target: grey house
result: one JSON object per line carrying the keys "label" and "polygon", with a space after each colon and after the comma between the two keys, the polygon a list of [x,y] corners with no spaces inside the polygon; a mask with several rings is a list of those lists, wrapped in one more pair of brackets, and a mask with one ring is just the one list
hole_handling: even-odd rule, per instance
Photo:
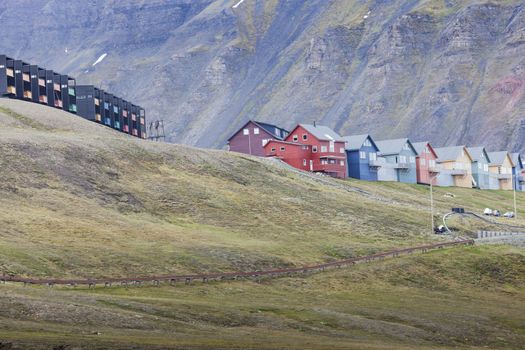
{"label": "grey house", "polygon": [[406,138],[396,139],[379,141],[375,142],[379,150],[378,158],[380,165],[378,172],[378,181],[393,181],[416,184],[417,180],[416,159],[417,153],[411,142]]}
{"label": "grey house", "polygon": [[470,154],[472,158],[472,165],[473,187],[480,189],[490,189],[490,180],[489,169],[490,159],[484,147],[480,146],[481,147],[468,147],[467,149]]}

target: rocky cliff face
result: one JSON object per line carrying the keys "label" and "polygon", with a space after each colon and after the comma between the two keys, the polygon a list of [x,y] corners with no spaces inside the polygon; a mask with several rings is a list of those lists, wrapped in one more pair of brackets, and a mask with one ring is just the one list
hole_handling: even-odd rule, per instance
{"label": "rocky cliff face", "polygon": [[[525,150],[525,6],[522,1],[394,0],[246,0],[242,2],[227,0],[148,0],[75,1],[45,0],[4,0],[0,6],[0,20],[7,29],[0,43],[0,51],[77,76],[80,83],[96,83],[147,107],[149,119],[165,119],[170,141],[208,147],[223,147],[228,136],[246,120],[252,118],[291,127],[296,121],[325,123],[343,134],[370,132],[377,138],[408,136],[416,140],[429,140],[437,146],[455,144],[486,144],[492,150],[508,147],[513,150]],[[94,62],[105,53],[105,58],[94,66]]]}

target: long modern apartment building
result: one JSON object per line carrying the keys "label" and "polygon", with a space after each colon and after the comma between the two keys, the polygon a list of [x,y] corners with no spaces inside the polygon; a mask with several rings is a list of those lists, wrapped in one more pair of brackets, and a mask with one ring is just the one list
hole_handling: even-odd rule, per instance
{"label": "long modern apartment building", "polygon": [[54,107],[80,116],[84,118],[107,126],[136,137],[146,138],[146,122],[145,109],[110,93],[89,85],[81,85],[77,86],[74,78],[19,60],[0,54],[0,96],[19,99]]}
{"label": "long modern apartment building", "polygon": [[86,119],[99,123],[131,135],[142,138],[146,138],[145,113],[145,109],[114,95],[92,85],[80,85],[76,87],[77,94],[78,114]]}

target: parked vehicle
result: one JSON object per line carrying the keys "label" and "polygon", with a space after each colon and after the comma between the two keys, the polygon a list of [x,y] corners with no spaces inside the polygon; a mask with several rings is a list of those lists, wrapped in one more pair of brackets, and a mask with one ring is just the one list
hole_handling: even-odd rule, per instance
{"label": "parked vehicle", "polygon": [[446,231],[445,227],[443,226],[445,225],[439,225],[439,226],[434,228],[434,232],[437,234],[444,234]]}
{"label": "parked vehicle", "polygon": [[514,212],[507,212],[503,214],[503,217],[510,218],[514,218],[515,214]]}
{"label": "parked vehicle", "polygon": [[493,215],[493,211],[489,208],[485,208],[483,213],[485,214],[483,215]]}
{"label": "parked vehicle", "polygon": [[493,212],[493,216],[499,217],[500,216],[500,212],[498,210],[494,210]]}

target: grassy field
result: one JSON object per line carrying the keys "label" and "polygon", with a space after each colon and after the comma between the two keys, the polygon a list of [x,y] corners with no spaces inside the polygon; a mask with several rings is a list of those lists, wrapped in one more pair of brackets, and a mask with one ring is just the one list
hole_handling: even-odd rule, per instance
{"label": "grassy field", "polygon": [[81,289],[36,287],[30,288],[7,284],[0,289],[2,310],[9,310],[0,317],[0,340],[9,341],[26,339],[18,343],[21,348],[25,346],[48,348],[52,345],[85,346],[89,343],[89,348],[274,349],[433,349],[454,347],[475,348],[519,348],[525,341],[524,290],[525,256],[522,250],[501,246],[458,248],[359,266],[351,269],[308,276],[272,280],[216,283],[157,287],[140,287],[87,290]]}
{"label": "grassy field", "polygon": [[[429,188],[424,186],[331,179],[291,171],[272,162],[238,154],[138,140],[56,110],[24,102],[0,99],[0,273],[39,277],[99,277],[263,269],[324,262],[446,239],[430,233]],[[349,270],[297,278],[189,286],[147,288],[78,290],[0,285],[0,341],[15,342],[21,348],[66,344],[102,348],[261,348],[270,349],[293,348],[434,348],[458,346],[473,347],[481,346],[517,348],[524,340],[524,250],[500,246],[459,249],[391,260]],[[436,221],[452,207],[460,206],[479,213],[487,206],[504,211],[512,209],[512,192],[445,188],[435,188]],[[455,220],[461,234],[484,227],[471,220]],[[518,219],[511,222],[525,226],[525,195],[518,194]]]}

